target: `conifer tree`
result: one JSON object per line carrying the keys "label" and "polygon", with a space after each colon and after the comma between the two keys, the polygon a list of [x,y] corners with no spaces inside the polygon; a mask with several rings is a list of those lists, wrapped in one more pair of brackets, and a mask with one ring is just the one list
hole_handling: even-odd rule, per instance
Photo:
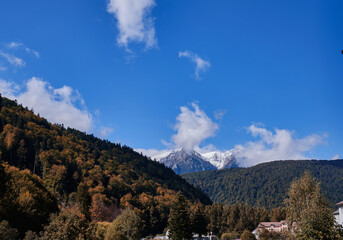
{"label": "conifer tree", "polygon": [[88,219],[90,219],[90,216],[89,209],[91,205],[91,197],[88,191],[87,185],[84,183],[80,183],[77,189],[76,197],[81,206],[81,211],[85,216]]}
{"label": "conifer tree", "polygon": [[206,235],[207,231],[208,220],[205,214],[203,205],[199,203],[197,203],[193,209],[191,213],[191,217],[192,229],[193,232],[199,235],[199,237],[203,235]]}
{"label": "conifer tree", "polygon": [[177,240],[192,239],[191,223],[190,219],[189,208],[188,204],[185,198],[182,194],[178,193],[176,202],[173,205],[170,211],[170,214],[168,222],[169,222],[169,238],[173,240]]}

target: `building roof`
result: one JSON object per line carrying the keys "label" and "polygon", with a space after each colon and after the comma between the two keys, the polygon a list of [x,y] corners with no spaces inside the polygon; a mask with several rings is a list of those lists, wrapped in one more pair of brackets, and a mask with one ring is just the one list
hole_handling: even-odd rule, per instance
{"label": "building roof", "polygon": [[259,227],[269,227],[274,226],[279,227],[284,224],[285,224],[285,221],[280,221],[282,222],[261,222],[259,223]]}
{"label": "building roof", "polygon": [[336,206],[343,206],[343,201],[342,201],[338,203],[337,202]]}

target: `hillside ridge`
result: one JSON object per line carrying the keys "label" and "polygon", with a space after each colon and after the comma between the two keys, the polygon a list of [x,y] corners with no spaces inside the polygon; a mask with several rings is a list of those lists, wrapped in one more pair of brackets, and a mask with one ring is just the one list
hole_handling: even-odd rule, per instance
{"label": "hillside ridge", "polygon": [[306,170],[310,171],[317,179],[321,184],[323,194],[326,196],[332,206],[343,199],[343,160],[281,160],[266,163],[262,163],[248,168],[235,168],[202,172],[183,174],[182,177],[192,184],[200,188],[209,195],[212,201],[217,202],[221,202],[225,204],[232,204],[240,202],[244,202],[256,206],[264,206],[268,208],[278,207],[283,205],[283,201],[290,185],[293,180],[300,177]]}

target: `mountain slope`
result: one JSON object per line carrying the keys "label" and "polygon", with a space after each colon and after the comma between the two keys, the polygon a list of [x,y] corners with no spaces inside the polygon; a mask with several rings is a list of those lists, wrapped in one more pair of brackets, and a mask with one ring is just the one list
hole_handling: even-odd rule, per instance
{"label": "mountain slope", "polygon": [[[162,231],[166,224],[169,207],[178,190],[191,201],[200,201],[205,204],[211,203],[208,197],[200,190],[187,183],[184,179],[162,164],[149,159],[127,147],[97,138],[74,129],[66,128],[61,125],[54,125],[13,101],[0,97],[0,159],[21,169],[27,169],[42,178],[44,186],[55,195],[61,205],[68,204],[74,200],[79,187],[85,188],[84,194],[89,194],[91,198],[96,197],[101,200],[108,209],[113,209],[113,205],[123,208],[131,206],[139,210],[146,224],[143,228],[146,232],[152,233]],[[86,205],[85,210],[91,216],[91,208]],[[151,218],[150,214],[154,214],[154,218]]]}
{"label": "mountain slope", "polygon": [[343,200],[343,160],[333,160],[329,161],[319,160],[304,160],[294,161],[290,160],[288,161],[278,161],[260,164],[249,168],[237,168],[214,171],[210,171],[186,174],[182,175],[187,181],[196,186],[200,187],[203,191],[209,195],[212,201],[228,204],[232,204],[242,202],[246,202],[252,205],[259,206],[264,206],[270,208],[281,206],[286,195],[291,182],[302,175],[305,170],[309,170],[317,179],[321,184],[322,192],[328,199],[332,205]]}

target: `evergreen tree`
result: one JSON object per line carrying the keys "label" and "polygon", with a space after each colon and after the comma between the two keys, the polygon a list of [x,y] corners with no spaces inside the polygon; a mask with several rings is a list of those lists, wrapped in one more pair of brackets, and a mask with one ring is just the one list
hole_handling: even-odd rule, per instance
{"label": "evergreen tree", "polygon": [[90,219],[90,214],[89,209],[91,205],[91,197],[88,191],[87,185],[83,183],[80,183],[77,189],[77,193],[76,195],[77,199],[81,206],[81,211],[85,216],[88,219]]}
{"label": "evergreen tree", "polygon": [[320,192],[320,188],[319,184],[311,174],[307,171],[300,179],[293,181],[288,193],[289,197],[285,200],[287,212],[287,219],[289,226],[292,226],[295,221],[297,226],[293,229],[296,233],[297,239],[337,239],[334,227],[334,219],[330,209],[326,201]]}
{"label": "evergreen tree", "polygon": [[171,208],[170,216],[168,221],[169,223],[169,238],[173,240],[177,240],[192,239],[192,235],[191,226],[190,216],[188,208],[188,204],[185,198],[182,194],[178,193],[176,202],[175,202]]}
{"label": "evergreen tree", "polygon": [[199,237],[203,235],[206,235],[207,231],[208,220],[206,216],[204,210],[204,206],[198,202],[192,210],[191,214],[192,232],[193,232],[199,235]]}

